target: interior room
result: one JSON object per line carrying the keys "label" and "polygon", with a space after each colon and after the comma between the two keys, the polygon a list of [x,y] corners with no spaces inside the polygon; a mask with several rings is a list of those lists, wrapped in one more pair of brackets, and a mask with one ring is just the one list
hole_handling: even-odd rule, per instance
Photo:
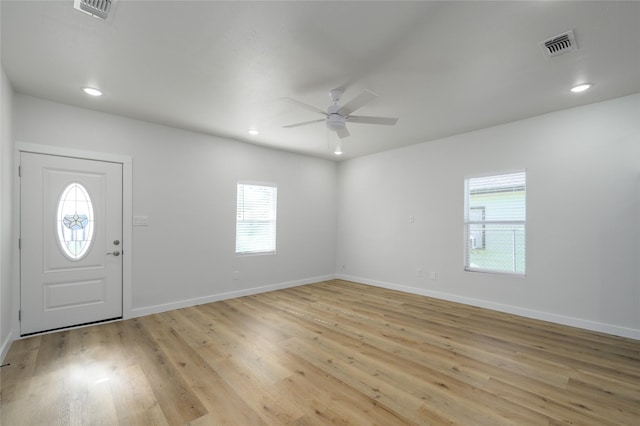
{"label": "interior room", "polygon": [[217,2],[95,0],[1,1],[0,6],[1,74],[0,97],[0,424],[71,424],[633,424],[640,416],[640,3],[611,1],[439,2],[370,1]]}

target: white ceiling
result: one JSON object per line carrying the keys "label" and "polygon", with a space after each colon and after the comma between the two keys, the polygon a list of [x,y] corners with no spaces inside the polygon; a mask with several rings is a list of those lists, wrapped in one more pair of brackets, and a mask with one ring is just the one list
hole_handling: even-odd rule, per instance
{"label": "white ceiling", "polygon": [[[15,91],[78,106],[315,156],[337,160],[327,142],[327,131],[323,123],[285,130],[281,126],[322,117],[279,99],[289,96],[324,110],[330,103],[328,90],[349,82],[343,101],[347,101],[366,88],[380,95],[356,114],[400,117],[396,126],[379,126],[351,123],[341,160],[426,141],[567,108],[640,92],[640,2],[403,2],[327,1],[315,2],[117,1],[107,23],[72,9],[73,1],[4,1],[0,3],[2,64]],[[579,50],[547,60],[537,43],[573,28]],[[91,98],[80,92],[82,86],[96,86],[105,93],[101,98]],[[581,94],[570,94],[569,87],[582,82],[595,83],[592,89]],[[255,138],[246,132],[252,127],[261,132]]]}

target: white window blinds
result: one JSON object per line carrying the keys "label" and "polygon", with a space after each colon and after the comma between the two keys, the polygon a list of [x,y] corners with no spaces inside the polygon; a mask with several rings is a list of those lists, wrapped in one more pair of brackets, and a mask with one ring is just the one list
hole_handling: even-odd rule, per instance
{"label": "white window blinds", "polygon": [[526,241],[526,172],[465,179],[465,212],[464,216],[465,242],[465,269],[471,271],[510,273],[524,275],[526,271],[525,255]]}
{"label": "white window blinds", "polygon": [[276,247],[277,186],[272,185],[262,185],[242,183],[237,183],[237,212],[236,235],[236,254],[275,253]]}

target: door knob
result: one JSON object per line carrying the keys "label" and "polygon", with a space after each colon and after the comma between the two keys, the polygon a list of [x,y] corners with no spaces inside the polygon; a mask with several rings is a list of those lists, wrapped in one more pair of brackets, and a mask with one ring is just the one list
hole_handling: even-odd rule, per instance
{"label": "door knob", "polygon": [[110,255],[116,256],[116,257],[120,255],[120,251],[116,251],[107,253],[105,254]]}

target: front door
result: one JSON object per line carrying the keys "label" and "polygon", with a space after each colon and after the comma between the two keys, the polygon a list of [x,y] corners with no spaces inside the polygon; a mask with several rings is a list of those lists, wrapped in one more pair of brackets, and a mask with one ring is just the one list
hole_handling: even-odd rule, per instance
{"label": "front door", "polygon": [[122,317],[122,164],[117,163],[22,152],[20,158],[20,277],[20,331],[23,335]]}

